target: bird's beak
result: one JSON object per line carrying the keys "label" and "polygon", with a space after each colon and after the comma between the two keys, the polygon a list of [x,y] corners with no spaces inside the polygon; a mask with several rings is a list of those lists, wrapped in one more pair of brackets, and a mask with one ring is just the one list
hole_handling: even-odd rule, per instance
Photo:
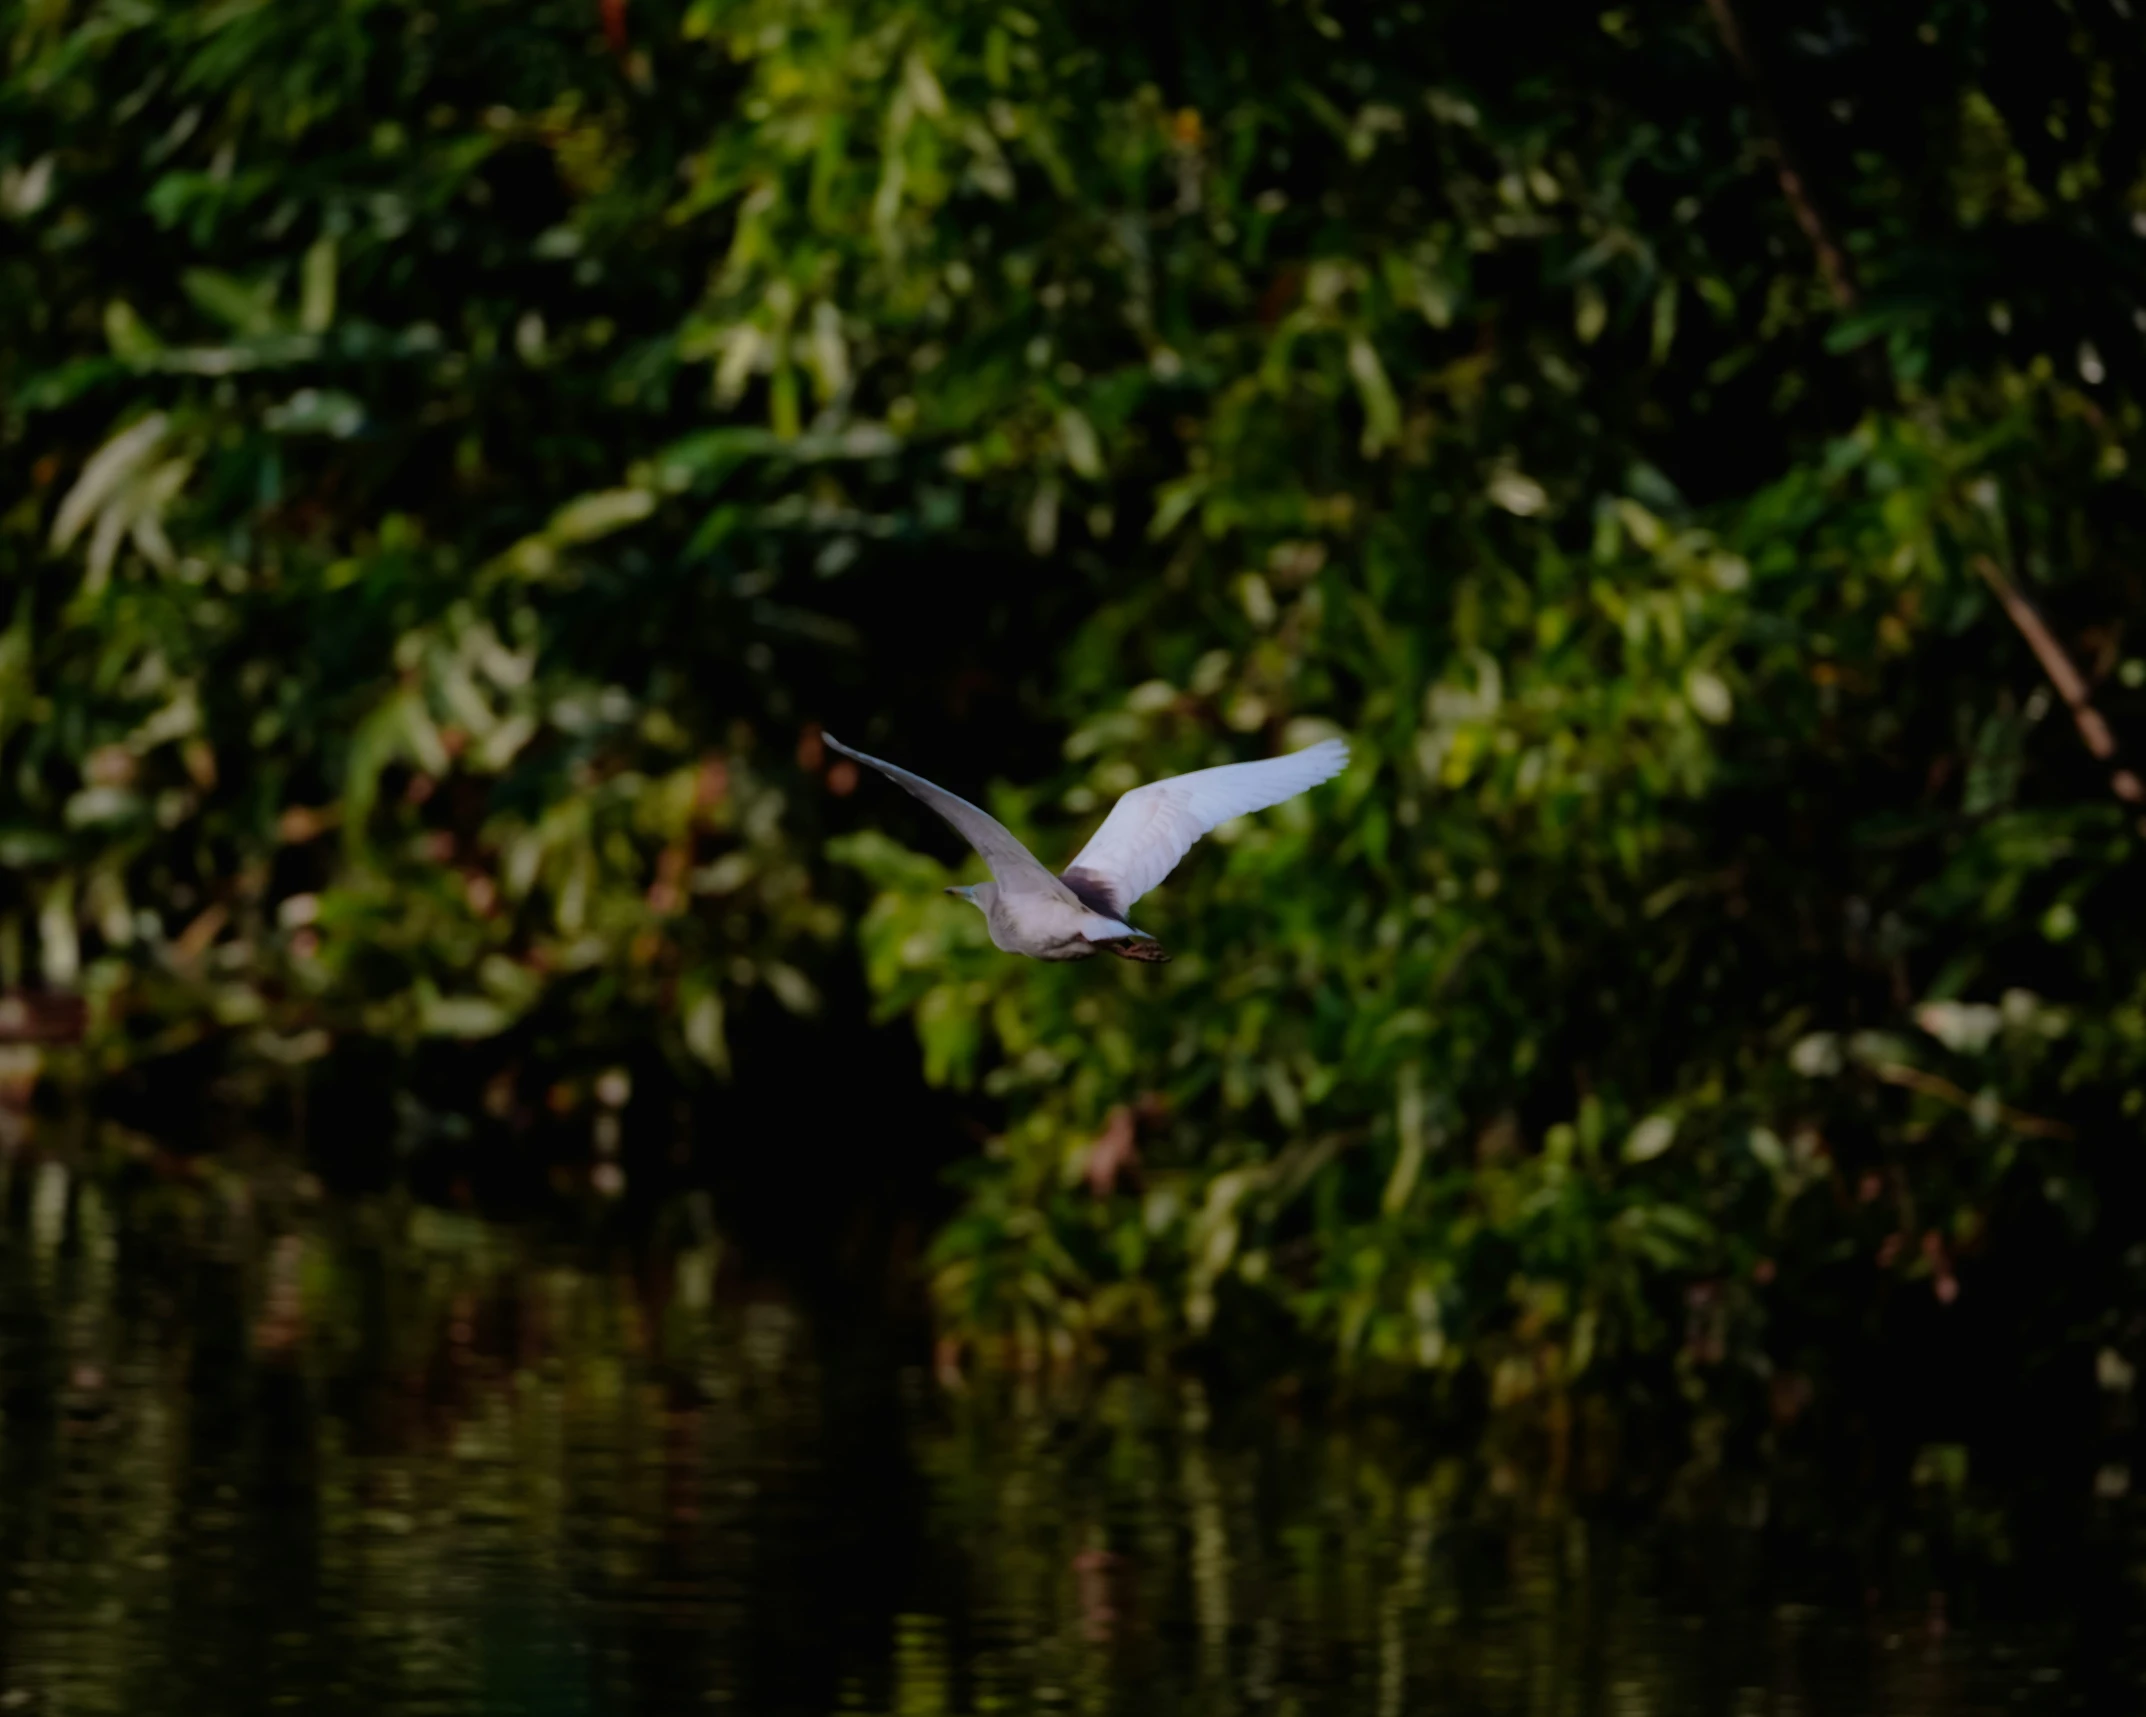
{"label": "bird's beak", "polygon": [[957,886],[949,886],[942,891],[948,895],[961,898],[968,899],[968,891],[965,887]]}

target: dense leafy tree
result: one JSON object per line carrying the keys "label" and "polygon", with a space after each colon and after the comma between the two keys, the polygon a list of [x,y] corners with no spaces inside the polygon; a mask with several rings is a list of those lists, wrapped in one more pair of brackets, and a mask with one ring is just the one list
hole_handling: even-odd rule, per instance
{"label": "dense leafy tree", "polygon": [[[2140,1344],[2139,1141],[2146,1063],[2138,808],[2102,737],[2146,720],[2136,636],[2146,533],[2132,461],[2146,353],[2146,47],[2116,4],[1768,11],[1633,6],[1562,20],[1449,5],[1025,9],[990,4],[8,5],[0,360],[8,469],[0,681],[0,966],[93,992],[104,1065],[213,1035],[289,1063],[355,1039],[534,1047],[658,1032],[683,1067],[725,1065],[727,1013],[760,989],[803,1011],[843,947],[845,888],[877,887],[859,934],[881,1006],[914,1020],[929,1078],[974,1088],[1006,1116],[935,1256],[950,1329],[1015,1354],[1294,1327],[1349,1363],[1470,1372],[1517,1400],[1617,1358],[1672,1357],[1690,1387],[1785,1414],[1861,1355],[2003,1340],[2085,1376],[2081,1354]],[[1333,789],[1218,836],[1143,917],[1179,954],[1162,970],[1041,969],[1000,958],[937,885],[947,837],[819,753],[818,719],[975,793],[1005,771],[991,802],[1042,849],[1071,851],[1112,794],[1144,776],[1347,733],[1357,761]]]}

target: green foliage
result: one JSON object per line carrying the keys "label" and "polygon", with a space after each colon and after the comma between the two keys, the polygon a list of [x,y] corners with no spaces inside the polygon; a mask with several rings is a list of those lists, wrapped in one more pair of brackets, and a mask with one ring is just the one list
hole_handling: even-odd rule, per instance
{"label": "green foliage", "polygon": [[[1773,43],[1787,111],[1864,280],[1852,313],[1829,299],[1733,68],[1698,10],[1612,12],[1563,34],[1457,7],[1148,14],[708,2],[634,7],[610,42],[596,7],[13,9],[0,136],[11,244],[0,263],[0,376],[9,467],[0,645],[0,977],[87,984],[108,1065],[219,1032],[291,1061],[352,1035],[560,1047],[657,1029],[683,1068],[725,1065],[729,1015],[757,993],[810,1009],[858,876],[878,891],[858,929],[880,1007],[915,1021],[929,1078],[975,1088],[1007,1114],[934,1257],[951,1326],[1026,1353],[1295,1327],[1353,1365],[1480,1371],[1506,1399],[1559,1388],[1607,1359],[1671,1354],[1695,1391],[1777,1385],[1849,1331],[1884,1339],[1913,1305],[2133,1342],[2107,1313],[2137,1291],[2135,1156],[2146,1063],[2137,837],[1990,591],[1986,567],[2044,601],[2119,731],[2140,718],[2138,505],[2142,49],[2097,21],[2026,40],[2003,9],[1889,7]],[[935,773],[1033,772],[1010,716],[1068,734],[1059,771],[999,813],[1057,853],[1140,778],[1347,733],[1346,777],[1204,845],[1140,916],[1178,955],[1167,969],[1038,969],[998,957],[935,865],[874,834],[824,842],[808,718],[866,708],[838,728]],[[866,819],[909,814],[870,783]]]}

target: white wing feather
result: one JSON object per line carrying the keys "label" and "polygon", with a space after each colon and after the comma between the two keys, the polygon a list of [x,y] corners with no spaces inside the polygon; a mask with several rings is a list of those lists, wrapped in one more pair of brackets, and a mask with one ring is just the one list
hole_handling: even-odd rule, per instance
{"label": "white wing feather", "polygon": [[973,804],[907,770],[851,748],[823,731],[820,738],[834,751],[881,772],[923,802],[954,828],[982,856],[1001,890],[1007,894],[1043,894],[1071,900],[1066,887],[1001,824]]}
{"label": "white wing feather", "polygon": [[1090,903],[1119,917],[1143,894],[1161,883],[1199,839],[1224,821],[1286,801],[1339,774],[1349,755],[1344,741],[1329,740],[1281,757],[1215,767],[1149,783],[1126,793],[1064,873],[1065,880]]}

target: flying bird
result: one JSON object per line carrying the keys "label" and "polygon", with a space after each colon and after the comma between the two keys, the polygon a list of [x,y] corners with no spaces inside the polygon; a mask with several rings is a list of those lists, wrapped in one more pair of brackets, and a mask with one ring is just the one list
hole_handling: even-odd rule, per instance
{"label": "flying bird", "polygon": [[1156,938],[1125,921],[1132,903],[1166,878],[1198,839],[1226,820],[1284,802],[1337,775],[1347,763],[1347,744],[1333,739],[1278,758],[1213,767],[1148,783],[1123,795],[1095,834],[1063,873],[1053,874],[1002,825],[978,807],[908,771],[850,748],[823,731],[821,738],[832,750],[883,773],[934,810],[982,856],[991,872],[991,881],[945,890],[984,911],[991,940],[1001,950],[1051,961],[1086,960],[1102,947],[1123,958],[1154,963],[1169,959]]}

